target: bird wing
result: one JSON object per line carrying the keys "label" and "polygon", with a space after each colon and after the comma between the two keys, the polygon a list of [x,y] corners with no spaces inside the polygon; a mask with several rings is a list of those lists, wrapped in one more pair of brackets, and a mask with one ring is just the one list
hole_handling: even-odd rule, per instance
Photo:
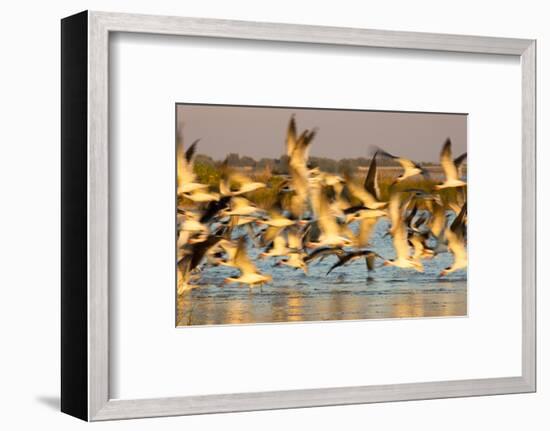
{"label": "bird wing", "polygon": [[376,200],[380,200],[380,191],[378,183],[377,166],[376,161],[376,157],[378,152],[374,152],[376,153],[373,155],[365,181],[364,185],[364,189],[373,196]]}
{"label": "bird wing", "polygon": [[400,221],[396,227],[393,234],[393,244],[396,252],[397,260],[404,260],[409,258],[409,246],[407,240],[407,232],[404,224]]}
{"label": "bird wing", "polygon": [[311,131],[306,130],[305,132],[304,141],[303,158],[304,158],[306,162],[309,155],[309,148],[312,141],[316,135],[317,134],[317,130],[316,128]]}
{"label": "bird wing", "polygon": [[434,202],[433,205],[433,209],[429,226],[431,231],[433,235],[437,238],[442,231],[446,226],[445,210],[443,206],[438,204]]}
{"label": "bird wing", "polygon": [[459,239],[463,239],[465,235],[465,226],[467,214],[467,204],[465,203],[459,213],[453,221],[450,227],[450,229]]}
{"label": "bird wing", "polygon": [[342,265],[342,260],[339,260],[331,266],[327,272],[326,275],[330,274],[334,269]]}
{"label": "bird wing", "polygon": [[336,256],[338,257],[337,263],[336,261],[330,268],[326,274],[327,276],[333,270],[338,267],[341,266],[345,265],[353,257],[351,253],[347,253],[349,254],[340,255]]}
{"label": "bird wing", "polygon": [[457,169],[460,167],[460,166],[464,161],[467,157],[467,153],[466,152],[462,154],[454,159],[454,163]]}
{"label": "bird wing", "polygon": [[191,260],[189,269],[191,270],[198,266],[204,257],[208,250],[218,243],[222,238],[217,236],[212,235],[207,238],[207,240],[193,245],[191,253]]}
{"label": "bird wing", "polygon": [[292,187],[297,194],[302,194],[307,193],[307,185],[308,173],[307,168],[305,164],[290,164],[289,167],[289,171],[291,178],[291,183]]}
{"label": "bird wing", "polygon": [[274,238],[273,243],[272,250],[280,252],[286,248],[286,240],[283,235],[279,234]]}
{"label": "bird wing", "polygon": [[219,185],[219,190],[221,195],[224,196],[231,196],[232,194],[232,190],[231,192],[230,185],[228,179],[221,178]]}
{"label": "bird wing", "polygon": [[300,250],[303,248],[302,243],[302,238],[300,234],[295,230],[297,229],[289,229],[287,234],[288,238],[288,247],[293,250]]}
{"label": "bird wing", "polygon": [[226,254],[227,256],[227,260],[231,265],[235,265],[235,257],[238,249],[236,245],[232,242],[226,239],[221,241],[220,240],[219,246],[220,245]]}
{"label": "bird wing", "polygon": [[243,197],[233,197],[231,200],[231,205],[232,209],[235,214],[244,215],[249,215],[257,211],[257,207],[247,199]]}
{"label": "bird wing", "polygon": [[199,140],[197,140],[190,146],[188,150],[184,153],[183,148],[183,140],[179,139],[176,146],[176,156],[177,182],[178,190],[182,189],[183,185],[191,183],[195,181],[196,177],[193,170],[193,157],[195,153],[197,144]]}
{"label": "bird wing", "polygon": [[446,230],[446,237],[448,241],[448,247],[454,256],[455,263],[460,262],[467,262],[467,253],[465,245],[464,240],[454,233],[451,228]]}
{"label": "bird wing", "polygon": [[283,227],[273,226],[269,226],[263,233],[262,235],[264,243],[268,243],[274,241],[274,240],[280,233],[283,229]]}
{"label": "bird wing", "polygon": [[231,171],[228,175],[230,185],[231,183],[232,182],[237,183],[240,185],[244,185],[253,182],[251,178],[241,172],[236,171]]}
{"label": "bird wing", "polygon": [[308,262],[317,258],[320,257],[322,258],[332,254],[339,256],[344,253],[343,249],[340,247],[321,247],[314,250],[308,255],[304,258],[304,261]]}
{"label": "bird wing", "polygon": [[376,225],[377,219],[375,218],[365,218],[360,221],[359,230],[357,238],[357,247],[362,247],[366,246],[369,242],[370,237],[374,227]]}
{"label": "bird wing", "polygon": [[378,147],[377,153],[379,153],[383,156],[388,158],[395,159],[393,160],[397,159],[397,157],[379,148]]}
{"label": "bird wing", "polygon": [[250,202],[249,200],[243,197],[236,196],[231,198],[231,209],[237,214],[238,210],[249,206]]}
{"label": "bird wing", "polygon": [[451,140],[448,138],[445,142],[442,148],[440,158],[442,168],[448,181],[454,180],[458,180],[458,174],[457,167],[454,162],[452,158],[451,147]]}
{"label": "bird wing", "polygon": [[419,259],[422,257],[424,250],[424,246],[420,237],[416,235],[412,235],[409,240],[414,250],[413,255],[413,259]]}
{"label": "bird wing", "polygon": [[306,129],[300,136],[296,142],[294,148],[292,152],[289,156],[289,164],[297,169],[307,169],[307,162],[309,151],[309,146],[317,131],[310,132]]}
{"label": "bird wing", "polygon": [[339,231],[339,227],[337,223],[335,218],[330,214],[330,208],[326,196],[321,192],[319,199],[319,208],[318,223],[321,230],[325,236],[338,236],[340,232]]}
{"label": "bird wing", "polygon": [[395,159],[406,171],[409,170],[413,169],[418,168],[417,164],[410,160],[405,158],[400,157]]}
{"label": "bird wing", "polygon": [[286,144],[287,156],[290,157],[294,151],[296,147],[296,125],[294,115],[292,115],[290,120],[289,123],[287,131]]}
{"label": "bird wing", "polygon": [[315,242],[319,241],[319,238],[321,234],[321,232],[318,221],[313,221],[308,224],[305,231],[302,241],[306,243],[309,242]]}
{"label": "bird wing", "polygon": [[218,201],[212,201],[208,203],[199,220],[202,223],[206,223],[212,220],[218,213],[220,211],[228,207],[230,201],[230,197],[224,196]]}
{"label": "bird wing", "polygon": [[[418,210],[417,203],[414,199],[411,201],[413,206],[412,207],[411,211],[407,214],[404,220],[406,226],[410,228],[412,224],[412,222],[416,215]],[[406,207],[405,209],[405,213],[407,211]]]}
{"label": "bird wing", "polygon": [[391,194],[388,208],[391,224],[391,231],[393,243],[398,260],[409,258],[409,246],[407,240],[407,230],[402,218],[401,197],[401,192],[395,192]]}
{"label": "bird wing", "polygon": [[258,272],[256,266],[252,262],[246,252],[246,241],[244,237],[241,237],[239,240],[234,260],[235,266],[241,271],[243,275],[246,274],[252,274]]}
{"label": "bird wing", "polygon": [[187,150],[185,153],[185,159],[186,163],[191,164],[193,160],[193,156],[195,155],[196,151],[196,147],[199,141],[197,138]]}
{"label": "bird wing", "polygon": [[365,188],[350,180],[347,184],[348,189],[351,193],[353,195],[362,202],[364,206],[368,208],[372,208],[375,203],[377,202],[374,196],[365,189]]}
{"label": "bird wing", "polygon": [[368,270],[371,271],[375,269],[375,260],[377,256],[377,254],[372,252],[368,252],[366,256],[366,261]]}
{"label": "bird wing", "polygon": [[411,223],[411,228],[418,231],[421,227],[423,227],[427,220],[428,216],[426,213],[422,213],[424,214],[419,215],[413,223]]}
{"label": "bird wing", "polygon": [[309,145],[315,134],[315,131],[311,132],[305,130],[300,136],[290,147],[286,147],[288,152],[291,148],[293,150],[289,152],[289,172],[291,176],[291,183],[295,193],[291,200],[291,210],[294,216],[300,217],[305,209],[305,204],[307,200],[308,192],[308,180],[309,172],[307,167],[308,151]]}
{"label": "bird wing", "polygon": [[388,208],[388,211],[390,218],[391,225],[392,229],[399,224],[400,216],[401,206],[400,208],[401,200],[401,192],[393,192],[390,196]]}

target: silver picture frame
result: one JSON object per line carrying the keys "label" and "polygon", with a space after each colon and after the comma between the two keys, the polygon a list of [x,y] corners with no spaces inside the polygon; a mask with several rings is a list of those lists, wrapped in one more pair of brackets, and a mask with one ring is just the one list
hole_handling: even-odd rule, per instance
{"label": "silver picture frame", "polygon": [[[325,406],[395,401],[535,392],[536,388],[536,59],[536,40],[345,28],[98,12],[86,11],[62,20],[62,264],[62,352],[61,411],[87,421]],[[522,83],[522,263],[522,375],[496,378],[281,391],[146,399],[111,399],[109,391],[109,68],[109,37],[116,32],[123,32],[332,45],[505,55],[518,57],[521,63]]]}

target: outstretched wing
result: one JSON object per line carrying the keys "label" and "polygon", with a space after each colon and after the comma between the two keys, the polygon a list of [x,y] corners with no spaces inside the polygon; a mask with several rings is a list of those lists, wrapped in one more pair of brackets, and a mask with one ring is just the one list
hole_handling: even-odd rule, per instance
{"label": "outstretched wing", "polygon": [[349,261],[350,255],[348,254],[342,256],[338,255],[338,261],[332,265],[328,271],[327,271],[326,275],[330,274],[330,272],[331,272],[338,267],[341,266],[345,265],[345,263]]}
{"label": "outstretched wing", "polygon": [[196,147],[199,141],[199,139],[198,139],[193,142],[193,143],[188,149],[185,153],[185,159],[188,164],[191,164],[194,156],[196,152]]}
{"label": "outstretched wing", "polygon": [[457,167],[454,162],[452,158],[451,145],[451,141],[448,137],[442,148],[440,158],[442,168],[448,181],[458,180],[458,174]]}
{"label": "outstretched wing", "polygon": [[376,200],[380,200],[380,192],[378,182],[377,167],[376,158],[378,151],[373,155],[365,181],[364,186],[365,190],[373,196]]}
{"label": "outstretched wing", "polygon": [[199,140],[194,141],[192,145],[186,150],[188,151],[183,152],[183,140],[179,139],[176,145],[176,159],[177,179],[178,193],[184,185],[194,182],[196,177],[193,170],[193,158],[196,151],[196,147]]}
{"label": "outstretched wing", "polygon": [[464,203],[459,213],[454,220],[450,227],[450,229],[453,233],[457,235],[458,239],[462,240],[465,235],[465,227],[467,212],[467,203]]}
{"label": "outstretched wing", "polygon": [[319,207],[318,224],[320,229],[325,236],[339,236],[340,230],[335,217],[330,213],[330,209],[329,204],[326,197],[322,191],[321,192],[319,198]]}
{"label": "outstretched wing", "polygon": [[293,250],[302,250],[303,247],[302,242],[302,235],[295,228],[293,229],[289,228],[287,235],[288,239],[288,247]]}
{"label": "outstretched wing", "polygon": [[363,187],[350,179],[347,183],[347,187],[351,194],[361,201],[365,207],[372,209],[381,206],[376,204],[378,203],[374,195],[372,194]]}
{"label": "outstretched wing", "polygon": [[286,144],[287,156],[290,158],[296,147],[296,127],[295,118],[293,114],[290,119],[287,131]]}
{"label": "outstretched wing", "polygon": [[467,153],[466,152],[462,154],[454,159],[454,163],[457,168],[457,170],[467,157]]}
{"label": "outstretched wing", "polygon": [[241,237],[238,242],[237,250],[235,255],[234,262],[236,267],[244,274],[257,273],[257,269],[248,256],[246,250],[246,239],[243,237]]}

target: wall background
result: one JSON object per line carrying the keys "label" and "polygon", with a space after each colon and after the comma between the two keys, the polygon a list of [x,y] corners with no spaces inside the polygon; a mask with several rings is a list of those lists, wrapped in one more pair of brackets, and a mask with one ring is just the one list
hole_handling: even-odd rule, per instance
{"label": "wall background", "polygon": [[550,97],[544,78],[548,58],[550,35],[546,2],[528,0],[509,2],[464,0],[444,2],[427,0],[374,2],[342,0],[335,2],[294,1],[286,0],[259,2],[244,0],[216,0],[173,2],[167,0],[147,1],[63,0],[52,3],[22,0],[4,5],[0,18],[0,101],[2,109],[0,127],[0,263],[0,321],[2,350],[0,356],[0,402],[3,408],[0,422],[8,429],[32,429],[37,426],[58,429],[80,429],[86,424],[58,413],[59,363],[59,269],[60,160],[59,139],[60,117],[60,40],[59,19],[84,9],[174,15],[402,30],[538,38],[538,166],[539,273],[538,278],[539,390],[537,394],[292,410],[129,421],[91,425],[105,429],[243,429],[294,429],[314,427],[318,429],[394,429],[453,430],[484,429],[514,430],[521,428],[532,430],[549,429],[550,380],[545,365],[550,320],[545,312],[550,306],[550,296],[544,291],[549,277],[544,270],[549,253],[545,243],[549,230],[543,222],[549,211],[547,187],[550,181],[550,172],[544,167],[550,156],[545,144],[548,135],[544,104]]}

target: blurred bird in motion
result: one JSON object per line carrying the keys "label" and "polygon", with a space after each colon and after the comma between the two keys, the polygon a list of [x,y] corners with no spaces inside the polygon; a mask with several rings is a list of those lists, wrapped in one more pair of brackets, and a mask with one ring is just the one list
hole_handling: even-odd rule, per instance
{"label": "blurred bird in motion", "polygon": [[[318,132],[316,128],[299,131],[293,115],[286,130],[284,153],[288,162],[288,174],[260,178],[252,172],[244,172],[230,165],[228,159],[218,166],[218,183],[200,182],[195,167],[195,157],[200,140],[195,140],[185,152],[181,136],[177,143],[177,271],[178,295],[201,286],[202,273],[212,267],[222,266],[239,272],[224,279],[224,283],[232,283],[252,288],[270,283],[281,267],[291,268],[309,276],[317,263],[327,259],[334,259],[325,276],[357,261],[364,260],[367,278],[372,279],[378,259],[384,263],[378,267],[395,267],[403,271],[424,271],[424,260],[437,262],[442,253],[452,255],[453,263],[438,274],[442,277],[467,267],[467,229],[466,180],[460,174],[466,159],[466,152],[453,160],[450,139],[445,139],[440,154],[440,163],[445,179],[437,183],[431,179],[427,168],[414,161],[377,148],[372,154],[364,180],[360,181],[357,174],[348,171],[338,174],[324,171],[309,164],[309,152]],[[382,219],[389,226],[382,239],[392,245],[393,256],[382,257],[371,243],[371,236]],[[396,163],[401,171],[397,177],[385,178],[385,190],[380,189],[380,163]],[[262,273],[253,262],[251,256],[274,260],[272,274]],[[423,186],[411,185],[412,177],[423,177]],[[262,193],[273,197],[259,205],[257,198]]]}

